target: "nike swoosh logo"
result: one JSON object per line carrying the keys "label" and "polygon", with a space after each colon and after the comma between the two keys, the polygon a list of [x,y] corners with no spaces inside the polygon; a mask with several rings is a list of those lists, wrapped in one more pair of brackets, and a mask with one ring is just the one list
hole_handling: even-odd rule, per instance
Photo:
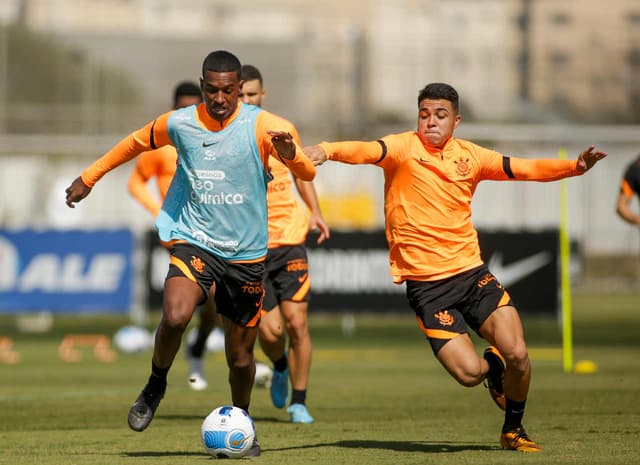
{"label": "nike swoosh logo", "polygon": [[420,158],[419,158],[421,162],[426,163],[430,163],[431,161],[432,160],[422,158],[421,156]]}
{"label": "nike swoosh logo", "polygon": [[508,287],[543,267],[552,261],[552,254],[547,251],[543,251],[536,254],[509,264],[503,265],[502,253],[498,252],[492,255],[487,265],[492,273],[497,277],[499,281],[504,287]]}
{"label": "nike swoosh logo", "polygon": [[306,273],[300,277],[298,277],[298,281],[301,283],[304,283],[302,282],[306,281],[307,277],[308,277],[308,273]]}
{"label": "nike swoosh logo", "polygon": [[206,148],[207,147],[209,147],[215,144],[217,142],[213,142],[208,144],[207,143],[203,141],[202,144],[202,146]]}

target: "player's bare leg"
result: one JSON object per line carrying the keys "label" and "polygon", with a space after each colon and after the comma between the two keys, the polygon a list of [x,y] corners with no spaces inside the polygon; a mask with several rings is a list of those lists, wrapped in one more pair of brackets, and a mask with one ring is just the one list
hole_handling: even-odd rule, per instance
{"label": "player's bare leg", "polygon": [[225,341],[225,350],[227,362],[229,369],[229,380],[231,391],[233,405],[248,411],[250,402],[255,373],[254,356],[253,350],[257,334],[257,327],[243,327],[232,322],[228,319],[224,317]]}
{"label": "player's bare leg", "polygon": [[259,327],[259,337],[260,345],[265,355],[273,362],[278,360],[285,355],[286,347],[286,340],[284,337],[284,332],[281,315],[278,306],[268,311],[263,311]]}
{"label": "player's bare leg", "polygon": [[288,353],[290,377],[292,388],[291,406],[286,410],[290,413],[292,422],[297,423],[311,423],[315,420],[309,413],[305,405],[312,355],[312,343],[308,328],[307,310],[309,305],[305,302],[281,301],[280,307],[289,339],[289,349]]}
{"label": "player's bare leg", "polygon": [[437,353],[437,358],[443,366],[451,375],[457,381],[462,385],[468,387],[476,386],[482,382],[486,376],[489,370],[489,366],[486,360],[478,356],[476,349],[469,335],[467,334],[460,334],[447,342]]}
{"label": "player's bare leg", "polygon": [[505,360],[505,369],[503,381],[503,387],[505,398],[505,419],[502,430],[501,445],[504,449],[516,450],[526,452],[536,452],[542,449],[528,437],[522,425],[522,421],[531,378],[531,366],[524,338],[524,333],[521,321],[515,308],[511,306],[506,306],[498,309],[491,314],[480,328],[480,334],[496,348]]}
{"label": "player's bare leg", "polygon": [[279,306],[276,306],[268,311],[263,311],[262,318],[260,323],[259,334],[260,343],[264,352],[273,364],[273,369],[270,390],[270,394],[273,405],[277,408],[283,408],[286,404],[289,394],[289,381],[288,360],[286,352],[286,340]]}
{"label": "player's bare leg", "polygon": [[179,349],[183,334],[192,316],[197,304],[202,298],[202,292],[199,286],[187,278],[183,277],[173,277],[166,280],[164,291],[163,315],[156,332],[152,364],[152,372],[147,384],[138,397],[129,411],[128,419],[129,427],[135,431],[142,431],[148,427],[166,390],[168,372]]}

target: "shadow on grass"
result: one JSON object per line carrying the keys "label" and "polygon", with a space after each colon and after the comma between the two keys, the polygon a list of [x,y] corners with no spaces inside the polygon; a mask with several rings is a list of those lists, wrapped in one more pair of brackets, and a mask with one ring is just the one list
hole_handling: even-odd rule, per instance
{"label": "shadow on grass", "polygon": [[[355,440],[345,440],[332,443],[322,443],[280,448],[274,448],[262,449],[262,453],[332,447],[337,447],[353,449],[373,449],[403,452],[444,453],[452,453],[468,451],[489,451],[500,450],[495,446],[489,446],[484,444],[480,444],[449,442],[431,442],[397,441]],[[141,451],[137,452],[123,452],[121,456],[130,457],[164,457],[205,456],[208,454],[182,451]]]}
{"label": "shadow on grass", "polygon": [[175,451],[139,451],[137,452],[126,452],[120,453],[121,457],[185,457],[189,456],[191,457],[210,456],[204,452],[197,452]]}
{"label": "shadow on grass", "polygon": [[[173,420],[181,421],[204,420],[204,416],[200,415],[171,414],[164,414],[156,419],[155,419],[157,424],[158,420],[175,421]],[[274,417],[266,416],[252,416],[253,420],[256,421],[268,423],[290,423],[289,419],[278,418]]]}
{"label": "shadow on grass", "polygon": [[501,450],[496,446],[491,446],[484,444],[458,443],[456,442],[435,442],[395,441],[359,440],[343,440],[332,443],[328,443],[312,444],[282,448],[266,449],[263,448],[263,452],[274,451],[280,451],[328,447],[338,447],[354,449],[371,449],[390,450],[404,452],[450,453],[469,451],[486,451]]}

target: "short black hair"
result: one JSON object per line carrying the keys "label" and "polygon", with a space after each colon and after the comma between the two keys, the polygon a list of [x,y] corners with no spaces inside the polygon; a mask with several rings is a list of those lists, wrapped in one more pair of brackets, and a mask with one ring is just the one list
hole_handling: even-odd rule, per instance
{"label": "short black hair", "polygon": [[261,74],[258,68],[250,64],[246,64],[241,67],[240,78],[241,80],[246,81],[258,80],[261,86],[263,85],[263,79]]}
{"label": "short black hair", "polygon": [[195,82],[191,81],[182,81],[176,85],[174,91],[173,102],[175,107],[180,97],[187,96],[198,96],[202,102],[202,95],[200,87]]}
{"label": "short black hair", "polygon": [[209,53],[203,62],[202,69],[202,76],[204,77],[206,71],[223,72],[236,72],[239,78],[240,75],[241,64],[238,58],[230,52],[223,50],[220,50]]}
{"label": "short black hair", "polygon": [[444,83],[429,83],[419,92],[418,101],[418,106],[424,99],[435,100],[439,100],[441,99],[450,101],[455,112],[459,113],[459,96],[456,90],[451,85]]}

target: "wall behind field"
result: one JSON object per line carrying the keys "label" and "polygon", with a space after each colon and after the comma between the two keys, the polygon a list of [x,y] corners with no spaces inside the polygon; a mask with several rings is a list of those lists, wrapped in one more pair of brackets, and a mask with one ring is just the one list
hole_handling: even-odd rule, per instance
{"label": "wall behind field", "polygon": [[[126,185],[133,163],[128,163],[108,174],[95,186],[89,197],[71,210],[64,203],[64,190],[81,171],[105,150],[118,141],[120,136],[103,136],[98,138],[41,136],[6,136],[0,136],[0,147],[14,148],[0,155],[0,222],[6,228],[41,227],[129,227],[141,232],[153,226],[152,220],[145,210],[128,195]],[[570,159],[593,142],[610,155],[583,177],[568,179],[569,227],[572,238],[580,241],[586,254],[639,254],[640,238],[637,230],[620,220],[615,213],[615,204],[624,168],[638,155],[640,144],[640,127],[542,126],[479,125],[469,123],[461,125],[457,135],[495,149],[507,155],[525,157],[557,157],[559,148],[565,147]],[[480,184],[473,203],[473,221],[476,226],[486,229],[535,230],[559,225],[559,183],[509,182],[485,182]],[[319,168],[316,185],[325,214],[332,227],[343,229],[371,229],[384,227],[382,170],[369,166],[352,166],[329,162]],[[379,127],[380,136],[398,128]]]}

